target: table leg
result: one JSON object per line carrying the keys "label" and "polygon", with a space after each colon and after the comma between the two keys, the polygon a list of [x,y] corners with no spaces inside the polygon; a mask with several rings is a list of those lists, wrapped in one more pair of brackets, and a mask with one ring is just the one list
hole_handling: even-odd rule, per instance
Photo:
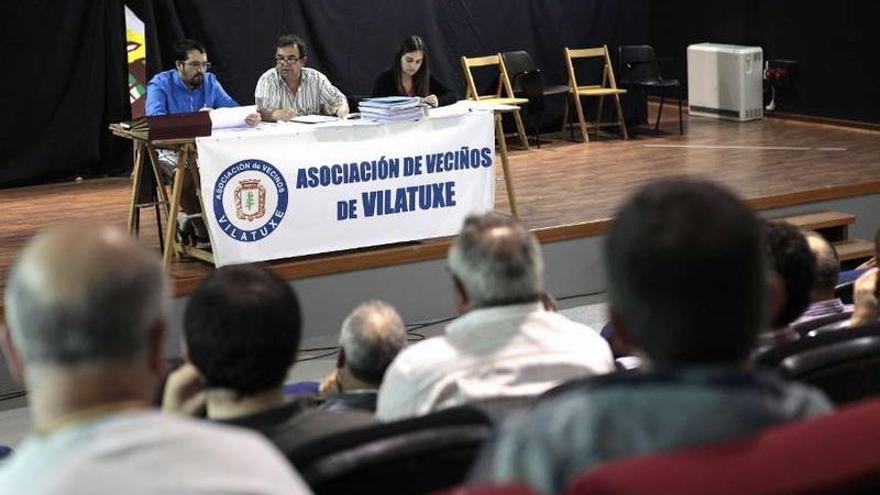
{"label": "table leg", "polygon": [[139,233],[139,207],[142,179],[142,175],[144,167],[143,152],[143,143],[138,140],[133,140],[133,152],[132,193],[129,212],[128,227],[129,235],[137,237]]}
{"label": "table leg", "polygon": [[510,171],[506,145],[501,118],[501,114],[495,112],[495,123],[496,137],[499,147],[499,154],[501,157],[503,171],[508,198],[512,215],[518,219],[518,215],[515,191],[512,177]]}
{"label": "table leg", "polygon": [[163,251],[163,264],[165,269],[170,272],[171,262],[176,253],[176,249],[177,237],[176,233],[177,227],[177,217],[180,207],[180,200],[184,176],[186,172],[189,147],[185,145],[179,149],[177,168],[175,173],[170,206],[168,211],[168,215],[166,229],[165,246]]}

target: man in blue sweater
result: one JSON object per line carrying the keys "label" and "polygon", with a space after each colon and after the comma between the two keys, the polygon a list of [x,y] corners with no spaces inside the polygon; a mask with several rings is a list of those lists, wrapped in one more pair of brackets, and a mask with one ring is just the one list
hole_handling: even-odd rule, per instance
{"label": "man in blue sweater", "polygon": [[[214,74],[207,72],[210,66],[205,48],[197,41],[189,39],[176,43],[175,48],[175,69],[168,70],[155,75],[147,85],[146,116],[157,116],[239,106],[237,102],[226,93]],[[182,231],[191,234],[193,244],[199,247],[209,247],[207,230],[203,220],[197,216],[201,211],[192,179],[187,175],[184,180],[181,202],[182,218],[183,222]],[[159,162],[166,179],[170,180],[177,167],[177,152],[170,150],[158,150]],[[259,113],[254,112],[248,115],[245,121],[249,126],[257,125],[261,119]]]}

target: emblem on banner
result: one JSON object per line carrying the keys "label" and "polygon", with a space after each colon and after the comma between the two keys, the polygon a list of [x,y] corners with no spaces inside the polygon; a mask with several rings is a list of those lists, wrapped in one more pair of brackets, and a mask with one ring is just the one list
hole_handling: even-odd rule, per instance
{"label": "emblem on banner", "polygon": [[273,233],[279,226],[287,212],[289,192],[286,181],[280,171],[274,166],[266,161],[255,159],[248,159],[234,163],[220,173],[213,188],[213,215],[219,229],[232,239],[242,242],[254,242],[264,239]]}
{"label": "emblem on banner", "polygon": [[239,181],[239,185],[235,190],[234,194],[236,210],[236,218],[250,222],[261,218],[265,215],[266,189],[260,183],[259,179]]}

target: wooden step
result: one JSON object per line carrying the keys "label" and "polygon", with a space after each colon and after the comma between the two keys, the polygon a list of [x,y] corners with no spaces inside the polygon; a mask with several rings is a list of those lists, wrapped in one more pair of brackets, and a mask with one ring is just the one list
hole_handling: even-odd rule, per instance
{"label": "wooden step", "polygon": [[841,241],[831,243],[837,252],[838,256],[841,261],[860,260],[871,258],[875,255],[875,247],[873,242],[859,239],[852,239]]}
{"label": "wooden step", "polygon": [[771,220],[785,222],[791,224],[801,229],[815,231],[821,235],[831,243],[848,240],[848,227],[855,223],[856,217],[851,214],[832,211],[821,211],[813,213],[775,218]]}

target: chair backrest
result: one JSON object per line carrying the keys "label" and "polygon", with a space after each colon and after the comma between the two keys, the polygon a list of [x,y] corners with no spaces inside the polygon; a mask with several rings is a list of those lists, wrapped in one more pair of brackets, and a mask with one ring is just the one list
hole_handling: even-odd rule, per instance
{"label": "chair backrest", "polygon": [[787,344],[771,348],[756,355],[754,361],[756,365],[776,368],[784,377],[804,382],[820,388],[838,405],[869,397],[880,393],[880,325],[876,325],[825,332]]}
{"label": "chair backrest", "polygon": [[492,435],[493,427],[490,419],[483,413],[466,406],[442,411],[425,416],[346,432],[322,439],[291,453],[287,456],[316,494],[380,493],[419,494],[457,485],[463,481],[481,447]]}
{"label": "chair backrest", "polygon": [[843,323],[851,317],[851,311],[848,311],[809,320],[801,323],[793,324],[792,329],[796,331],[800,336],[807,336],[816,330]]}
{"label": "chair backrest", "polygon": [[539,493],[526,486],[519,484],[498,484],[494,485],[482,485],[457,487],[450,489],[433,492],[429,495],[540,495]]}
{"label": "chair backrest", "polygon": [[[607,46],[603,45],[602,47],[581,49],[571,49],[565,46],[564,51],[569,80],[569,87],[572,92],[576,92],[577,88],[598,88],[603,87],[617,89],[617,85],[611,64]],[[599,59],[602,66],[601,85],[589,85],[585,86],[577,83],[576,72],[574,66],[575,61],[584,59]]]}
{"label": "chair backrest", "polygon": [[719,444],[612,462],[573,478],[564,494],[569,495],[675,494],[754,495],[858,494],[877,493],[880,486],[880,430],[876,422],[880,414],[880,400],[871,400],[842,409],[832,414],[801,422],[791,423],[762,431],[756,435]]}
{"label": "chair backrest", "polygon": [[507,52],[502,52],[501,56],[507,70],[513,86],[514,91],[518,92],[522,89],[517,83],[518,76],[527,72],[532,72],[537,69],[533,63],[527,51],[509,51]]}
{"label": "chair backrest", "polygon": [[621,85],[635,84],[662,81],[662,78],[653,48],[648,45],[626,45],[619,47],[618,68],[619,66],[618,75]]}
{"label": "chair backrest", "polygon": [[[481,100],[502,97],[502,95],[509,97],[514,97],[514,92],[511,83],[509,72],[507,70],[503,57],[497,54],[479,57],[461,57],[462,65],[466,80],[467,86],[466,98],[476,100]],[[495,93],[488,95],[480,95],[475,80],[472,69],[476,68],[497,66],[498,74],[498,81]]]}

